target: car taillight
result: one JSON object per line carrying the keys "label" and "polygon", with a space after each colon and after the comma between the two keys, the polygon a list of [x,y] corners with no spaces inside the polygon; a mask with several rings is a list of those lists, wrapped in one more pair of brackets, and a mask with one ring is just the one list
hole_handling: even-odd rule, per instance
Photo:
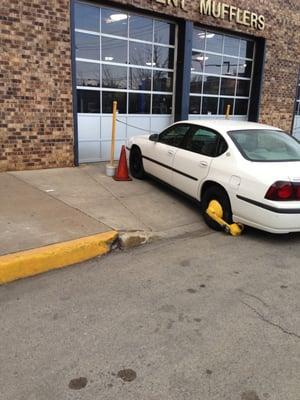
{"label": "car taillight", "polygon": [[265,196],[266,199],[270,200],[281,201],[285,201],[300,200],[300,183],[284,181],[278,181],[273,184],[268,190]]}

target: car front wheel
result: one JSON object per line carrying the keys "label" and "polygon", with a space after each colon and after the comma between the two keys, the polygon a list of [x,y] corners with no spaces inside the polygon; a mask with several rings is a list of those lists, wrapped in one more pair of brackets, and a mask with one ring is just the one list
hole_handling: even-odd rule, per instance
{"label": "car front wheel", "polygon": [[208,215],[206,211],[209,205],[212,200],[216,200],[221,206],[223,211],[223,218],[228,224],[232,224],[232,213],[230,201],[228,196],[225,190],[218,186],[211,186],[203,193],[201,201],[201,209],[204,220],[209,227],[217,231],[224,230],[221,226]]}
{"label": "car front wheel", "polygon": [[140,150],[138,147],[134,146],[130,151],[130,156],[129,160],[130,172],[133,177],[139,179],[144,179],[145,177],[145,171],[144,171],[142,155]]}

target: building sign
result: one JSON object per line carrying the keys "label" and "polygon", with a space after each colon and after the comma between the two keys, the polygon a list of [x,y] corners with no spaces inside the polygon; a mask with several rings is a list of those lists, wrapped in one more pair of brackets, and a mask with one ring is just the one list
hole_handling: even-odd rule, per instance
{"label": "building sign", "polygon": [[260,30],[264,30],[265,26],[265,19],[263,15],[259,15],[256,13],[251,12],[247,10],[241,9],[237,7],[226,4],[227,3],[218,2],[214,0],[200,0],[200,5],[199,12],[204,15],[212,16],[216,18],[226,19],[230,21],[234,21],[238,24],[244,25],[256,29]]}
{"label": "building sign", "polygon": [[156,0],[156,2],[162,4],[166,6],[171,6],[176,8],[180,8],[184,10],[185,11],[187,11],[185,7],[185,0]]}
{"label": "building sign", "polygon": [[[214,0],[199,0],[199,14],[204,15],[211,16],[215,18],[224,20],[233,21],[238,24],[253,28],[253,29],[264,30],[265,28],[265,17],[256,13],[235,6],[229,5],[225,3]],[[181,10],[188,11],[186,8],[185,0],[156,0],[156,2],[164,5],[183,9]]]}

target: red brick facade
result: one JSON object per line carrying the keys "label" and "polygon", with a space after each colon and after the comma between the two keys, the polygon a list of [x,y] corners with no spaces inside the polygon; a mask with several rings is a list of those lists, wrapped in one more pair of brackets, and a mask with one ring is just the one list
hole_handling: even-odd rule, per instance
{"label": "red brick facade", "polygon": [[68,0],[2,0],[0,14],[0,41],[1,45],[0,60],[0,113],[1,117],[0,126],[0,170],[17,170],[35,168],[42,168],[72,166],[74,158],[73,151],[73,128],[70,31],[69,4]]}
{"label": "red brick facade", "polygon": [[[74,165],[74,134],[72,105],[70,5],[68,0],[2,0],[0,14],[0,41],[1,45],[0,62],[0,116],[0,170],[13,170],[70,166]],[[200,15],[198,9],[200,0],[185,0],[186,12],[171,5],[167,7],[153,0],[114,0],[111,4],[125,5],[138,10],[143,9],[171,17],[179,17],[212,27],[220,27],[234,31],[265,37],[267,41],[266,59],[262,101],[260,111],[260,121],[272,124],[290,131],[292,123],[294,101],[300,62],[300,0],[227,0],[226,3],[264,15],[266,19],[266,29],[262,31],[256,30],[231,22]]]}

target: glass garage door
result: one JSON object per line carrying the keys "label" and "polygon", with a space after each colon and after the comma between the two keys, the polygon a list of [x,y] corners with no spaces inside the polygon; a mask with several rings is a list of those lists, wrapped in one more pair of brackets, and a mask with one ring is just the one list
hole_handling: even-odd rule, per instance
{"label": "glass garage door", "polygon": [[77,89],[78,130],[79,150],[79,162],[85,162],[104,161],[109,159],[112,116],[112,102],[117,99],[118,105],[117,139],[115,155],[118,159],[121,145],[126,143],[127,138],[139,134],[156,133],[173,122],[174,95],[175,36],[176,27],[174,24],[113,9],[99,7],[83,3],[76,3],[75,8],[76,85]]}
{"label": "glass garage door", "polygon": [[254,42],[252,41],[194,27],[193,32],[193,41],[191,74],[189,115],[190,119],[195,119],[201,117],[224,118],[226,111],[227,105],[230,105],[230,113],[234,119],[248,120],[252,75],[254,56]]}
{"label": "glass garage door", "polygon": [[299,79],[296,97],[296,104],[293,129],[293,134],[299,141],[300,139],[300,77]]}

